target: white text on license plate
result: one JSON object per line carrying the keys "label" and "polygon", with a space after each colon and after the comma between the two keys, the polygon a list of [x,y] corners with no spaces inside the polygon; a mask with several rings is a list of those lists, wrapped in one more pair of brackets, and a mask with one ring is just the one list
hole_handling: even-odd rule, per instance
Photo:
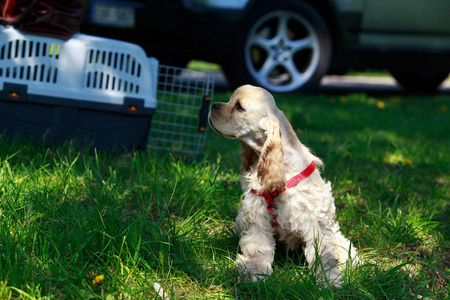
{"label": "white text on license plate", "polygon": [[97,3],[93,4],[92,11],[91,20],[95,23],[103,25],[107,25],[116,27],[129,28],[133,28],[135,25],[135,8],[133,7],[104,4]]}

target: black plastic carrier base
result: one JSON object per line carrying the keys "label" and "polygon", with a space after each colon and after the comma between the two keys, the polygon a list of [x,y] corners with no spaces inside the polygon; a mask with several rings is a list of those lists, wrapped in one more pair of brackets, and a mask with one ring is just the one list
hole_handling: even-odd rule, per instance
{"label": "black plastic carrier base", "polygon": [[4,89],[0,91],[0,132],[4,132],[11,137],[20,134],[24,136],[42,140],[46,143],[52,144],[74,139],[82,145],[89,145],[99,150],[118,151],[140,149],[146,149],[152,118],[155,112],[155,108],[144,108],[144,100],[133,98],[125,98],[123,105],[108,104],[77,100],[42,96],[28,94],[26,85],[4,83]]}

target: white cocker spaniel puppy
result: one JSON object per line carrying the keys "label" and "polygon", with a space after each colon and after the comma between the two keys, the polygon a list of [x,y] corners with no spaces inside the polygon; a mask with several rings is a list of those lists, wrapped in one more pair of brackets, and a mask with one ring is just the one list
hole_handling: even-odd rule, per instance
{"label": "white cocker spaniel puppy", "polygon": [[[342,235],[338,223],[335,219],[335,207],[330,182],[324,181],[317,168],[323,165],[322,161],[311,153],[299,140],[283,112],[278,109],[271,94],[262,88],[246,85],[235,90],[228,103],[214,103],[209,114],[209,123],[212,129],[227,138],[239,140],[242,147],[242,172],[241,181],[244,197],[236,219],[236,231],[240,238],[239,244],[242,254],[238,255],[237,262],[252,281],[258,281],[258,274],[271,274],[275,250],[276,240],[286,243],[289,249],[296,249],[299,245],[303,246],[306,259],[310,267],[316,267],[318,284],[340,287],[342,283],[342,271],[348,259],[354,263],[358,260],[356,251],[349,240]],[[320,262],[315,260],[320,256]]]}

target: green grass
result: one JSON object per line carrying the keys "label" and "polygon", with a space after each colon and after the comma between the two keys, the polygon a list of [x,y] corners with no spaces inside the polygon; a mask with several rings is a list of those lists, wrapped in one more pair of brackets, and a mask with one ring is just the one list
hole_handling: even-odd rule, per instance
{"label": "green grass", "polygon": [[203,61],[195,60],[191,60],[186,67],[189,69],[198,71],[209,72],[207,71],[217,72],[221,70],[221,66],[217,64],[207,62]]}
{"label": "green grass", "polygon": [[[450,239],[450,125],[450,96],[373,98],[362,94],[344,96],[318,96],[276,95],[277,103],[291,121],[302,142],[309,146],[326,164],[322,175],[332,182],[339,220],[343,232],[353,240],[366,263],[360,267],[346,270],[345,284],[342,289],[319,289],[314,283],[314,277],[306,267],[302,252],[287,252],[280,246],[275,258],[274,274],[271,278],[258,284],[238,282],[238,275],[233,261],[238,253],[238,239],[232,230],[241,195],[239,180],[239,144],[209,131],[204,157],[195,161],[162,153],[147,151],[129,154],[96,153],[70,143],[60,146],[47,147],[18,138],[10,139],[0,135],[0,299],[159,299],[152,285],[158,282],[172,299],[195,298],[226,299],[416,299],[445,299],[449,297]],[[215,101],[228,101],[229,93],[216,94]],[[100,274],[105,278],[98,285],[91,282]]]}

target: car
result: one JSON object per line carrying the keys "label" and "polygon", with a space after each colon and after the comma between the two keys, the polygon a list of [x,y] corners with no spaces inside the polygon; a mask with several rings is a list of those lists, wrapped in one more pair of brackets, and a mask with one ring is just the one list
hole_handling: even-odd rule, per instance
{"label": "car", "polygon": [[417,92],[433,92],[448,76],[450,69],[450,0],[396,0],[222,0],[162,0],[158,1],[140,0],[85,0],[86,13],[81,29],[85,33],[120,39],[139,44],[146,50],[148,55],[158,58],[161,63],[184,67],[191,58],[220,64],[232,88],[247,83],[258,85],[272,92],[310,92],[317,88],[322,77],[327,74],[343,74],[348,70],[387,69],[406,90]]}

